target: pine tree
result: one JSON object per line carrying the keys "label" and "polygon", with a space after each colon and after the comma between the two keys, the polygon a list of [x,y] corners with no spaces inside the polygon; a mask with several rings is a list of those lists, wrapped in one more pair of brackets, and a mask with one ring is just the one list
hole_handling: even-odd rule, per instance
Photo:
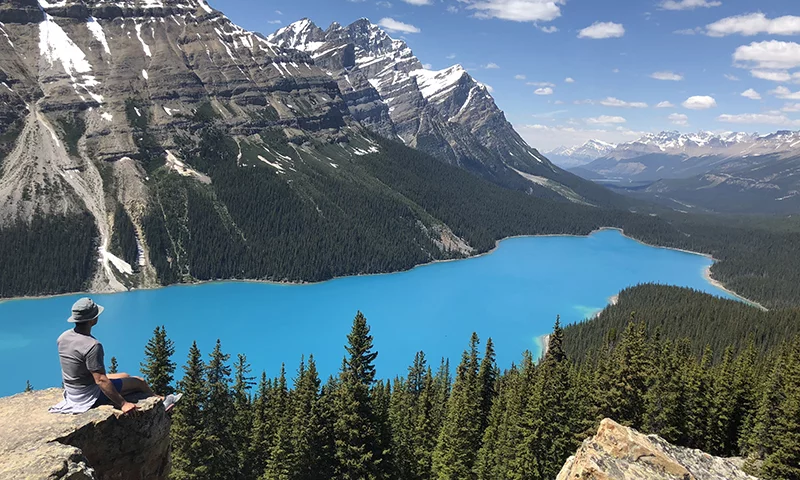
{"label": "pine tree", "polygon": [[436,396],[435,378],[429,366],[426,372],[422,389],[413,409],[412,425],[413,429],[411,442],[413,458],[415,459],[410,479],[431,479],[432,465],[432,454],[436,445],[439,433],[439,427],[435,415],[436,409],[434,403]]}
{"label": "pine tree", "polygon": [[251,368],[244,354],[238,354],[237,361],[234,366],[234,383],[232,392],[234,407],[234,413],[232,431],[234,442],[234,446],[238,459],[237,464],[238,478],[246,478],[247,472],[247,460],[249,443],[253,420],[250,392],[254,384],[254,377],[250,376]]}
{"label": "pine tree", "polygon": [[496,395],[495,389],[498,373],[495,361],[495,353],[493,343],[490,337],[486,343],[485,353],[480,365],[478,373],[478,383],[480,399],[480,435],[482,436],[488,425],[492,404]]}
{"label": "pine tree", "polygon": [[390,407],[392,395],[391,383],[379,380],[373,388],[371,396],[375,422],[377,443],[376,450],[378,455],[381,460],[377,467],[377,478],[388,479],[393,477],[394,460],[393,456],[392,443],[393,431],[390,419]]}
{"label": "pine tree", "polygon": [[27,393],[32,392],[33,390],[33,388],[29,380],[26,380],[26,386],[24,392]]}
{"label": "pine tree", "polygon": [[767,479],[800,480],[800,337],[797,337],[788,347],[784,355],[785,359],[782,363],[784,383],[783,388],[783,394],[778,403],[776,423],[773,427],[772,451],[767,456],[764,462],[762,473]]}
{"label": "pine tree", "polygon": [[205,455],[207,451],[205,444],[204,411],[207,400],[207,394],[205,380],[205,369],[200,351],[195,341],[190,348],[187,362],[184,367],[184,375],[178,384],[183,396],[182,401],[176,407],[172,417],[171,435],[172,447],[172,467],[171,478],[177,480],[197,480],[209,478]]}
{"label": "pine tree", "polygon": [[333,476],[333,452],[327,441],[327,425],[321,402],[320,383],[313,356],[310,355],[307,368],[302,360],[298,372],[294,387],[294,393],[292,403],[292,447],[294,454],[293,478],[299,480],[327,480]]}
{"label": "pine tree", "polygon": [[234,413],[232,396],[230,390],[230,382],[231,368],[227,363],[231,356],[222,352],[220,339],[217,341],[206,366],[206,389],[208,393],[208,398],[204,412],[204,419],[205,435],[208,443],[207,458],[208,473],[210,478],[234,478],[237,472],[238,460],[233,437],[231,421]]}
{"label": "pine tree", "polygon": [[151,388],[158,393],[164,395],[175,392],[171,385],[176,365],[170,358],[175,352],[174,343],[168,337],[164,326],[155,328],[153,336],[148,342],[145,348],[145,361],[141,363],[141,370]]}
{"label": "pine tree", "polygon": [[632,314],[632,319],[622,336],[621,340],[613,351],[609,370],[605,379],[607,383],[608,393],[605,398],[604,416],[612,418],[620,423],[637,429],[641,429],[645,404],[644,395],[650,370],[649,360],[647,356],[645,323],[635,321]]}
{"label": "pine tree", "polygon": [[646,432],[658,435],[673,443],[678,442],[683,434],[683,420],[682,401],[683,383],[679,375],[680,363],[670,342],[663,342],[659,353],[654,360],[654,374],[651,378],[645,397],[645,407],[643,421],[643,428]]}
{"label": "pine tree", "polygon": [[371,388],[375,380],[375,368],[373,363],[378,353],[372,351],[373,341],[366,319],[359,311],[354,320],[346,349],[348,356],[344,359],[338,383],[335,390],[334,405],[336,417],[334,427],[337,467],[337,477],[346,480],[360,480],[378,478],[380,464],[382,459],[378,441],[378,434],[371,396]]}
{"label": "pine tree", "polygon": [[268,409],[272,388],[271,382],[267,380],[266,372],[262,372],[255,396],[252,402],[252,418],[248,450],[244,467],[244,478],[251,480],[258,478],[265,471],[269,455],[273,432],[271,428],[271,413]]}
{"label": "pine tree", "polygon": [[496,387],[496,398],[492,405],[487,427],[484,432],[474,469],[477,479],[484,480],[499,478],[508,478],[507,471],[507,463],[510,459],[508,453],[505,449],[506,445],[506,435],[510,429],[507,424],[508,416],[508,405],[512,387],[517,380],[518,374],[516,367],[512,366],[512,368],[499,378]]}
{"label": "pine tree", "polygon": [[108,373],[110,374],[114,374],[118,373],[118,362],[116,358],[117,357],[112,356],[110,360],[110,367]]}
{"label": "pine tree", "polygon": [[456,377],[448,404],[446,417],[433,454],[433,477],[440,479],[474,479],[473,468],[480,445],[481,407],[480,390],[477,379],[479,364],[477,349],[479,341],[477,335],[473,333],[468,350],[464,352]]}
{"label": "pine tree", "polygon": [[272,421],[273,438],[272,438],[265,470],[261,478],[265,480],[288,480],[291,475],[294,463],[294,454],[291,441],[292,432],[291,430],[290,401],[284,365],[282,363],[281,370],[267,408]]}
{"label": "pine tree", "polygon": [[[403,378],[397,377],[394,382],[389,409],[389,420],[391,432],[391,467],[396,478],[415,479],[417,466],[413,442],[415,433],[414,414],[415,398],[412,392],[415,388]],[[415,378],[413,371],[417,368],[416,362],[409,370],[409,378]]]}

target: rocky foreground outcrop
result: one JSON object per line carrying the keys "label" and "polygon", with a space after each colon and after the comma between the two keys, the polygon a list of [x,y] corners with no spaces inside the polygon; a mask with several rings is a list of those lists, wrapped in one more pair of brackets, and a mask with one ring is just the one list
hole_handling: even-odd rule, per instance
{"label": "rocky foreground outcrop", "polygon": [[80,415],[50,414],[47,408],[61,400],[61,389],[48,389],[0,399],[0,479],[119,480],[137,479],[159,480],[167,478],[170,463],[169,428],[170,422],[160,401],[154,398],[137,401],[138,410],[134,414],[124,415],[110,407],[101,407]]}
{"label": "rocky foreground outcrop", "polygon": [[636,479],[659,480],[758,480],[744,472],[734,461],[712,456],[699,450],[677,447],[655,435],[644,435],[631,428],[625,427],[609,419],[605,419],[601,423],[598,433],[593,437],[585,440],[575,456],[569,458],[559,474],[556,480],[632,480]]}

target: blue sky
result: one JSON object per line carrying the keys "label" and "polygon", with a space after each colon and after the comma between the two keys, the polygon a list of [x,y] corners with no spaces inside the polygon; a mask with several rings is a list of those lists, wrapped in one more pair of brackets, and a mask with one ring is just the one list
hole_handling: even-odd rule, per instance
{"label": "blue sky", "polygon": [[460,62],[476,79],[492,87],[494,97],[511,122],[533,146],[546,150],[595,138],[613,142],[632,140],[643,132],[667,130],[694,131],[698,130],[768,132],[780,129],[800,130],[800,15],[798,0],[551,0],[300,0],[290,1],[254,0],[212,0],[208,2],[242,27],[267,34],[306,16],[324,29],[334,21],[345,24],[362,17],[392,27],[391,36],[405,39],[420,60],[438,70]]}

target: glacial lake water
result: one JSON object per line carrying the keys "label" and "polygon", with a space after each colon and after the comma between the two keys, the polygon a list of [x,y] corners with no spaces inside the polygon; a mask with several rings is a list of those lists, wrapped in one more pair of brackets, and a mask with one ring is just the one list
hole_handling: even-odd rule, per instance
{"label": "glacial lake water", "polygon": [[[302,355],[314,354],[323,380],[338,370],[345,352],[344,345],[355,314],[361,309],[371,326],[376,350],[378,377],[389,378],[405,373],[416,352],[422,349],[435,369],[442,357],[449,357],[454,367],[474,330],[483,340],[492,336],[501,369],[519,361],[524,350],[540,353],[539,336],[549,333],[558,314],[566,324],[582,320],[605,308],[610,298],[626,287],[647,282],[685,286],[730,298],[728,293],[710,284],[702,274],[712,261],[704,256],[643,245],[614,230],[603,230],[586,237],[527,237],[504,240],[492,254],[463,260],[431,264],[400,273],[342,278],[318,284],[288,285],[248,282],[222,282],[91,296],[106,309],[93,333],[104,344],[107,366],[112,355],[117,357],[121,370],[137,375],[145,344],[156,326],[164,324],[176,347],[175,360],[181,369],[193,339],[206,357],[219,337],[227,354],[245,353],[256,374],[277,375],[283,361],[292,378]],[[10,300],[0,303],[0,363],[3,367],[0,397],[21,391],[28,379],[36,389],[61,385],[56,339],[70,325],[66,322],[72,304],[80,295],[35,299]]]}

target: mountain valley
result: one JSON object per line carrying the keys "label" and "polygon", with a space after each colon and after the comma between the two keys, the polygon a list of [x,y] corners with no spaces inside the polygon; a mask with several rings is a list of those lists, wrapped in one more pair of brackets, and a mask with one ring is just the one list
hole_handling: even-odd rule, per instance
{"label": "mountain valley", "polygon": [[[739,214],[767,213],[772,214],[789,214],[797,212],[800,204],[800,132],[784,131],[763,135],[734,132],[719,134],[701,131],[695,134],[681,134],[677,132],[662,132],[658,134],[648,134],[635,141],[617,145],[599,152],[592,140],[583,146],[557,150],[547,154],[549,158],[565,160],[558,156],[565,153],[570,157],[564,165],[577,165],[570,168],[572,172],[644,201],[652,201],[680,211]],[[596,153],[586,156],[587,151]]]}

